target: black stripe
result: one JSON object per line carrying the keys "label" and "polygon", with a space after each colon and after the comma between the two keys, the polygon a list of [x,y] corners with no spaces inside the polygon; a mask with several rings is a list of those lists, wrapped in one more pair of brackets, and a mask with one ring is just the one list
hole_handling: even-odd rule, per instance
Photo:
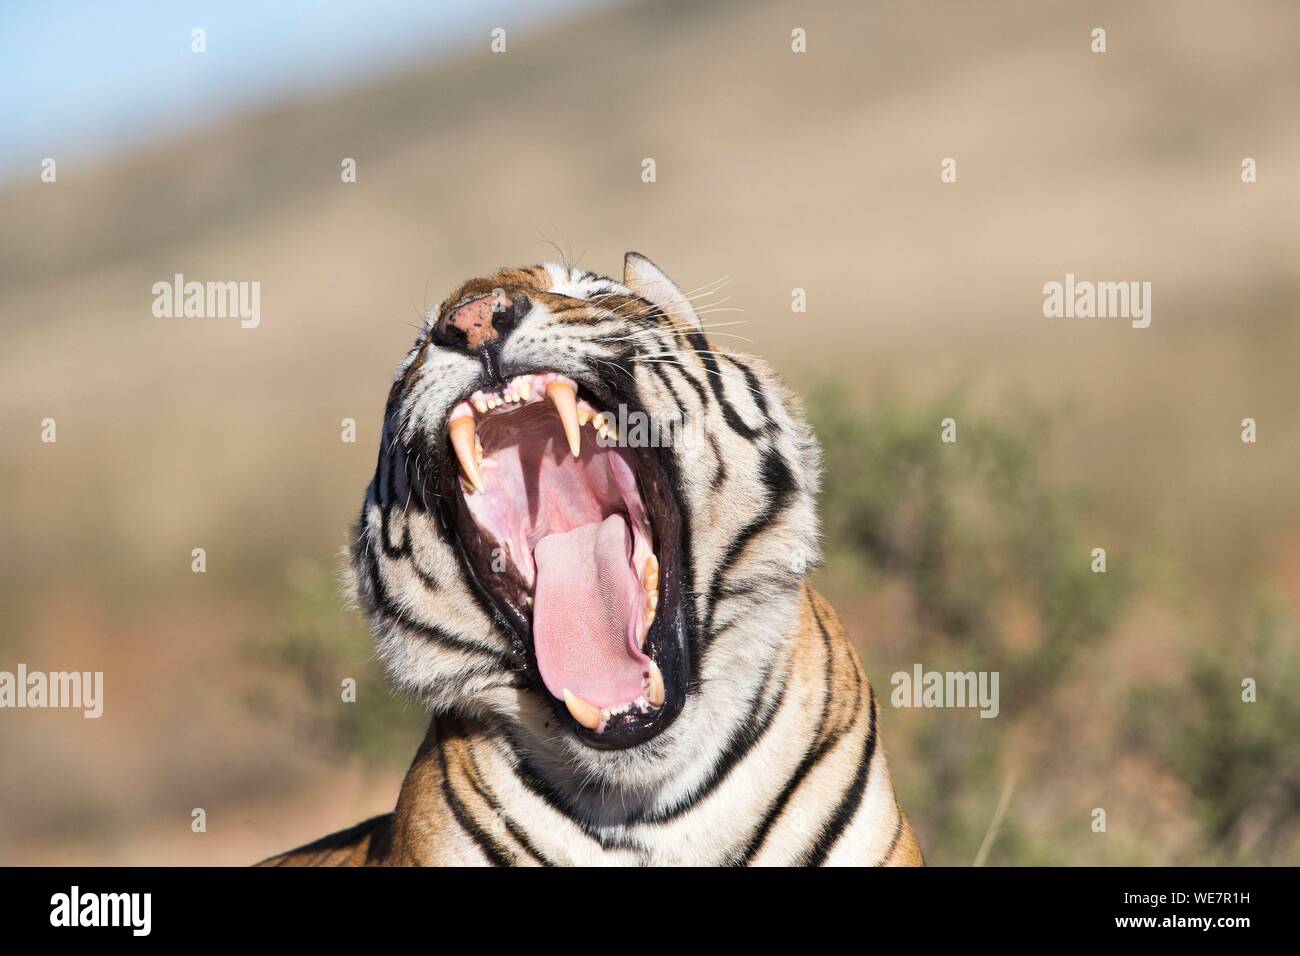
{"label": "black stripe", "polygon": [[[662,363],[650,362],[653,373],[667,389],[681,415],[680,425],[685,428],[689,422],[690,414],[668,372]],[[727,480],[727,471],[718,440],[711,431],[707,435],[715,461],[715,468],[710,480],[715,489]],[[699,412],[702,425],[707,411],[708,397],[702,386],[692,376],[682,376],[694,387],[704,408]]]}
{"label": "black stripe", "polygon": [[386,402],[377,457],[374,481],[377,501],[382,504],[386,502],[391,491],[390,460],[391,456],[388,452],[393,434],[398,434],[392,430],[399,427],[397,410],[400,403],[400,397],[397,393],[397,384],[395,383]]}
{"label": "black stripe", "polygon": [[[575,304],[570,305],[549,306],[551,325],[579,326],[590,325],[608,318],[602,315],[603,310],[585,300],[575,300]],[[581,316],[581,321],[571,317],[576,315]]]}
{"label": "black stripe", "polygon": [[414,620],[399,606],[392,601],[382,580],[376,555],[372,549],[367,549],[365,555],[372,592],[371,599],[376,610],[383,615],[412,630],[428,640],[462,652],[488,657],[504,668],[514,668],[515,661],[504,652],[460,638],[438,627]]}
{"label": "black stripe", "polygon": [[[277,856],[281,862],[265,865],[284,866],[289,860],[308,854],[317,854],[313,864],[333,852],[353,849],[365,839],[369,837],[373,838],[377,833],[381,836],[391,828],[393,813],[389,813],[375,816],[351,827],[326,836]],[[372,841],[371,852],[374,846]]]}
{"label": "black stripe", "polygon": [[[662,363],[654,363],[650,363],[653,374],[658,377],[664,386],[666,387],[673,398],[674,403],[685,416],[686,411],[686,407],[681,398],[666,369]],[[698,389],[698,383],[692,383],[697,385]]]}
{"label": "black stripe", "polygon": [[409,526],[403,522],[403,540],[401,546],[393,544],[390,526],[391,515],[396,510],[394,502],[381,507],[380,538],[381,546],[386,556],[395,559],[403,558],[410,554]]}
{"label": "black stripe", "polygon": [[[427,590],[431,592],[438,590],[438,586],[436,580],[433,575],[422,568],[416,561],[413,552],[407,558],[411,569]],[[409,534],[409,524],[408,526],[408,536]]]}
{"label": "black stripe", "polygon": [[775,663],[769,665],[759,686],[750,702],[747,716],[733,730],[722,752],[708,772],[702,785],[694,790],[691,795],[671,806],[628,818],[630,823],[659,824],[679,817],[707,799],[727,778],[731,772],[767,734],[784,701],[788,685],[789,670],[784,674],[775,696],[768,702],[766,691]]}
{"label": "black stripe", "polygon": [[805,776],[820,760],[829,749],[827,745],[834,737],[828,738],[819,744],[817,740],[828,718],[830,707],[830,694],[834,657],[830,637],[825,628],[821,627],[826,656],[821,712],[818,722],[817,733],[796,770],[788,779],[753,835],[739,859],[735,861],[737,865],[748,865],[760,849],[768,834],[779,818]]}
{"label": "black stripe", "polygon": [[[370,487],[367,492],[367,500],[372,494],[376,504],[382,504],[384,500],[383,485],[383,471],[386,460],[385,445],[386,426],[381,431],[381,435],[379,449],[377,454],[375,470]],[[367,509],[368,501],[363,501],[362,513],[363,519]]]}
{"label": "black stripe", "polygon": [[512,820],[489,789],[479,784],[475,778],[482,775],[471,745],[467,754],[474,773],[469,779],[470,785],[499,817],[510,834],[531,858],[545,867],[551,867],[555,865],[533,844],[527,833]]}
{"label": "black stripe", "polygon": [[646,847],[626,836],[614,837],[594,827],[570,805],[566,795],[555,787],[531,767],[507,729],[504,734],[513,758],[509,762],[516,777],[523,786],[560,814],[569,820],[604,850],[618,849],[645,853]]}
{"label": "black stripe", "polygon": [[[415,559],[407,507],[407,503],[401,505],[402,541],[400,545],[394,544],[391,526],[393,515],[398,509],[398,502],[394,501],[378,506],[380,513],[380,545],[386,557],[395,560],[407,559],[413,571],[428,590],[435,591],[439,587],[432,574],[419,566]],[[423,511],[420,495],[413,494],[408,498],[408,503],[415,503],[417,512]],[[407,476],[408,487],[412,487],[410,481],[409,472]]]}
{"label": "black stripe", "polygon": [[855,815],[862,801],[869,777],[870,765],[874,757],[877,743],[877,719],[874,689],[870,691],[869,726],[862,756],[853,780],[817,841],[801,859],[798,865],[821,866]]}
{"label": "black stripe", "polygon": [[725,558],[714,574],[709,590],[709,600],[704,629],[708,639],[713,637],[713,623],[718,601],[727,573],[738,561],[749,541],[772,525],[789,504],[795,492],[795,481],[790,469],[775,448],[768,450],[764,455],[761,468],[761,481],[768,491],[768,502],[759,514],[748,522],[732,540]]}
{"label": "black stripe", "polygon": [[[710,407],[710,397],[706,386],[687,371],[687,367],[661,357],[650,356],[639,350],[633,358],[645,357],[646,363],[650,365],[661,379],[668,381],[667,377],[670,373],[679,375],[692,387],[705,411]],[[677,403],[684,411],[685,407],[678,398]]]}
{"label": "black stripe", "polygon": [[[640,316],[633,314],[618,314],[603,317],[597,325],[611,324],[611,329],[607,332],[594,332],[592,340],[604,346],[612,352],[618,352],[626,359],[645,353],[645,345],[653,345],[658,352],[664,352],[671,348],[674,344],[670,336],[661,330],[657,323],[651,320],[642,321]],[[633,327],[630,333],[628,326]]]}
{"label": "black stripe", "polygon": [[895,799],[894,807],[896,815],[896,824],[893,836],[885,852],[881,857],[874,865],[878,867],[882,866],[887,863],[892,856],[902,835],[903,825],[903,814]]}
{"label": "black stripe", "polygon": [[443,793],[456,819],[462,828],[474,841],[492,866],[513,866],[515,857],[501,846],[475,822],[450,785],[448,768],[441,735],[437,741],[437,750],[442,773],[442,787]]}
{"label": "black stripe", "polygon": [[[774,592],[797,592],[801,590],[803,584],[796,580],[783,579],[775,581],[769,576],[756,576],[736,582],[723,585],[719,592],[721,599],[750,596],[757,594],[766,597],[772,596]],[[727,628],[719,627],[719,633]]]}
{"label": "black stripe", "polygon": [[[426,381],[422,383],[422,388],[418,391],[402,397],[401,403],[405,415],[401,421],[397,422],[395,434],[399,435],[405,430],[405,426],[408,422],[411,411],[417,408],[426,395],[439,381],[439,377],[435,375],[429,375]],[[390,413],[386,410],[386,415]]]}
{"label": "black stripe", "polygon": [[[769,701],[765,693],[774,664],[769,666],[759,687],[751,700],[747,719],[740,722],[730,736],[724,749],[709,771],[703,784],[688,797],[671,806],[628,816],[625,825],[655,825],[668,822],[690,811],[712,795],[742,760],[768,733],[785,700],[789,674],[787,670],[775,695]],[[569,804],[565,796],[535,771],[519,753],[512,743],[513,770],[523,785],[554,809],[572,821],[604,849],[645,850],[642,845],[628,838],[613,838],[589,825]]]}
{"label": "black stripe", "polygon": [[[726,398],[722,371],[713,355],[709,354],[709,344],[701,332],[696,331],[687,333],[687,338],[706,370],[710,388],[722,409],[724,418],[729,427],[742,437],[752,440],[763,434],[763,427],[752,428],[745,422]],[[747,368],[742,370],[752,377],[752,373]],[[756,403],[765,407],[765,403]],[[768,424],[764,418],[764,425]]]}
{"label": "black stripe", "polygon": [[718,489],[727,479],[727,471],[720,444],[715,435],[709,432],[708,437],[715,460],[715,468],[710,480],[713,487]]}
{"label": "black stripe", "polygon": [[[730,601],[761,593],[763,601],[770,602],[773,598],[782,594],[794,596],[802,586],[801,582],[785,579],[772,579],[760,585],[746,586],[734,593],[730,588],[724,587],[718,599],[719,608],[725,608]],[[710,636],[711,643],[733,628],[747,621],[753,612],[752,604],[748,603],[740,606],[731,614],[715,620]]]}
{"label": "black stripe", "polygon": [[385,471],[386,475],[385,482],[387,490],[386,496],[391,504],[396,502],[399,495],[396,479],[396,460],[399,450],[403,457],[405,456],[405,448],[398,440],[388,450]]}
{"label": "black stripe", "polygon": [[729,363],[740,370],[744,376],[750,389],[751,393],[761,415],[769,425],[774,425],[769,420],[768,404],[766,394],[760,381],[749,365],[732,355],[728,354],[724,356]]}
{"label": "black stripe", "polygon": [[446,691],[458,692],[458,696],[464,696],[472,681],[488,677],[488,682],[481,685],[473,685],[473,693],[479,694],[501,688],[526,689],[531,686],[524,674],[512,672],[502,680],[495,675],[486,675],[477,667],[468,667],[420,680],[420,692],[434,695]]}

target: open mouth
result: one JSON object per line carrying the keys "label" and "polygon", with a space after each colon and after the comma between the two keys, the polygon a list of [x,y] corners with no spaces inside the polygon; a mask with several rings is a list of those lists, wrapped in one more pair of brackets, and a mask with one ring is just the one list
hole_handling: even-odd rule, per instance
{"label": "open mouth", "polygon": [[685,630],[680,613],[678,514],[665,463],[650,448],[629,448],[620,442],[618,416],[604,409],[595,394],[564,375],[543,371],[514,377],[496,392],[477,391],[453,407],[447,426],[447,443],[459,466],[458,477],[443,484],[441,499],[459,540],[463,558],[481,593],[522,640],[530,666],[560,717],[591,744],[603,747],[628,747],[660,732],[682,707],[686,678]]}

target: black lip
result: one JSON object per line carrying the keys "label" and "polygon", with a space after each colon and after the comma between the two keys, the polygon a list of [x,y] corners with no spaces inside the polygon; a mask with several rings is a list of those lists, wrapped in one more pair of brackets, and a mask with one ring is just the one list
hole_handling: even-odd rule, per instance
{"label": "black lip", "polygon": [[[597,749],[624,749],[646,742],[661,733],[677,718],[685,703],[691,672],[689,602],[682,600],[689,574],[683,559],[683,529],[678,504],[679,474],[667,448],[630,448],[636,459],[636,471],[660,562],[660,605],[647,637],[648,651],[663,673],[666,693],[664,705],[648,714],[628,712],[612,717],[599,735],[577,723],[564,705],[545,688],[536,660],[524,592],[517,582],[489,587],[487,581],[501,582],[503,576],[491,574],[484,557],[492,551],[465,504],[459,480],[459,466],[446,437],[432,451],[435,462],[433,499],[442,525],[450,532],[464,569],[485,611],[514,638],[521,664],[534,688],[549,701],[559,721],[585,743]],[[599,408],[644,412],[634,396],[622,393],[585,375],[566,373],[579,384],[579,394]],[[548,368],[510,368],[506,378],[553,370]],[[475,385],[464,397],[480,388],[496,390],[501,383],[484,381]],[[516,586],[516,592],[507,593],[506,586]]]}

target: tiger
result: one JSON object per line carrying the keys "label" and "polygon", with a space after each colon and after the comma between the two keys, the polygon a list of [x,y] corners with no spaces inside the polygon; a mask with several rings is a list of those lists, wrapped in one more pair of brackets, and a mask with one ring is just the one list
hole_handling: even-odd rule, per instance
{"label": "tiger", "polygon": [[820,450],[799,403],[763,361],[711,345],[698,290],[684,291],[648,258],[629,251],[620,281],[563,263],[504,269],[466,282],[426,316],[415,343],[398,367],[388,396],[376,468],[352,537],[350,576],[387,673],[399,689],[427,703],[434,716],[390,812],[262,862],[271,866],[490,865],[923,865],[919,843],[895,795],[879,733],[879,702],[835,611],[806,581],[820,559]]}

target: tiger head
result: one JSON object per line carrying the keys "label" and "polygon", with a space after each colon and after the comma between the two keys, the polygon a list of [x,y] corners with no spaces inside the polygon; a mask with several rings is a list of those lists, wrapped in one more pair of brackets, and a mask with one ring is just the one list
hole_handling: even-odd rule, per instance
{"label": "tiger head", "polygon": [[399,367],[388,399],[376,472],[367,492],[351,553],[356,589],[392,679],[436,709],[499,723],[542,772],[573,773],[586,783],[650,788],[678,774],[689,760],[750,734],[755,702],[796,619],[804,571],[818,558],[818,448],[796,404],[762,362],[713,349],[692,299],[645,257],[629,252],[621,281],[564,266],[512,268],[466,282],[429,315],[416,342]]}

